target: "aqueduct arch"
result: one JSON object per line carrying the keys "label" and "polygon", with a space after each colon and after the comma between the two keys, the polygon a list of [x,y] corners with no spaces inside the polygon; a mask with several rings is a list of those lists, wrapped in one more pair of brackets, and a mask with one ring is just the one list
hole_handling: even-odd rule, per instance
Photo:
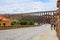
{"label": "aqueduct arch", "polygon": [[[37,12],[25,13],[23,15],[23,19],[28,19],[32,20],[32,19],[40,23],[50,23],[50,21],[53,16],[53,14],[57,11],[55,10],[53,11],[45,11]],[[30,15],[30,19],[29,17]]]}
{"label": "aqueduct arch", "polygon": [[18,14],[7,14],[4,16],[12,20],[16,19],[21,20],[21,19],[34,20],[35,22],[42,23],[50,23],[51,18],[52,20],[53,14],[57,11],[55,10],[51,11],[47,11],[35,12],[26,13]]}

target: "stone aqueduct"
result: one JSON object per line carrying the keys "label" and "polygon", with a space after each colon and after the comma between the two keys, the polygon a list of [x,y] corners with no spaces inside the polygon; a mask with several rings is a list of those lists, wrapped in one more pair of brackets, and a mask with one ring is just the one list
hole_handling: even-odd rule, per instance
{"label": "stone aqueduct", "polygon": [[12,20],[19,19],[17,20],[25,19],[30,20],[34,20],[35,22],[42,23],[50,23],[51,18],[52,20],[53,14],[57,11],[55,10],[53,11],[47,11],[35,12],[26,13],[16,14],[3,14],[5,15],[1,14],[0,15],[2,15]]}

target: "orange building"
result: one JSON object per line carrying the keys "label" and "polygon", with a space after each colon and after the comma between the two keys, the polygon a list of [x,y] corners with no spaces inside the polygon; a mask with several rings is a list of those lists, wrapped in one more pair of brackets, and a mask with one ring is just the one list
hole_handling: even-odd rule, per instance
{"label": "orange building", "polygon": [[11,22],[10,19],[8,19],[2,16],[0,16],[0,26],[11,26]]}

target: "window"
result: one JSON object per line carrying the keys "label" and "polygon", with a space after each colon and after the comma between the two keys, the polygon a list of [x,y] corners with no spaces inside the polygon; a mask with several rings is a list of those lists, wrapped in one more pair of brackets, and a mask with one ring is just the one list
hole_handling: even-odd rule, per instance
{"label": "window", "polygon": [[0,19],[1,22],[3,20],[1,19]]}
{"label": "window", "polygon": [[7,24],[3,23],[4,26]]}

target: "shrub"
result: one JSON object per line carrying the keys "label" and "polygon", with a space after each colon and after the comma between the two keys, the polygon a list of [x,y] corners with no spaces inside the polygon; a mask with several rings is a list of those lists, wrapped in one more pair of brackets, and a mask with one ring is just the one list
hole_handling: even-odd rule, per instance
{"label": "shrub", "polygon": [[35,22],[32,20],[19,20],[20,24],[23,25],[34,25]]}
{"label": "shrub", "polygon": [[34,25],[35,22],[31,20],[30,22],[29,20],[29,25]]}
{"label": "shrub", "polygon": [[18,20],[13,20],[11,23],[11,25],[15,25],[19,24]]}
{"label": "shrub", "polygon": [[10,24],[12,25],[16,25],[16,22],[15,21]]}
{"label": "shrub", "polygon": [[28,20],[21,20],[19,21],[21,25],[27,25],[28,24]]}

